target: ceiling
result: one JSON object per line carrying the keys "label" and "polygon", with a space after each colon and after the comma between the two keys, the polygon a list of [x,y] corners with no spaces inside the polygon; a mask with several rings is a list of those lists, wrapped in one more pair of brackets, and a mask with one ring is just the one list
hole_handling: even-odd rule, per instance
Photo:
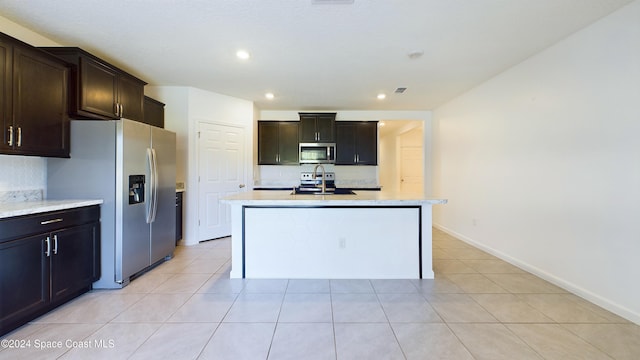
{"label": "ceiling", "polygon": [[[151,85],[191,86],[252,101],[262,110],[430,110],[544,49],[631,1],[625,0],[348,0],[346,5],[340,0],[166,0],[0,0],[0,14],[64,46],[78,46],[145,80]],[[242,61],[235,56],[237,49],[245,49],[251,53],[250,60]],[[393,93],[398,86],[408,88],[402,95]],[[265,92],[276,94],[273,100],[264,99]],[[377,93],[386,93],[386,100],[377,100]],[[412,52],[424,53],[416,58],[409,58]]]}

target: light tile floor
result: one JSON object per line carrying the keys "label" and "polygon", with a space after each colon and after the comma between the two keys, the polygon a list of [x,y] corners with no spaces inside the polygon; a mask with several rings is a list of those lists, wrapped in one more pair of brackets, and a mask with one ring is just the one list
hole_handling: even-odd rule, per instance
{"label": "light tile floor", "polygon": [[440,231],[434,230],[433,240],[435,280],[250,280],[230,279],[230,239],[224,239],[207,242],[191,247],[178,246],[173,260],[159,266],[120,290],[96,290],[82,296],[3,337],[3,339],[23,340],[31,346],[23,349],[0,349],[0,359],[208,359],[554,359],[640,359],[640,327]]}

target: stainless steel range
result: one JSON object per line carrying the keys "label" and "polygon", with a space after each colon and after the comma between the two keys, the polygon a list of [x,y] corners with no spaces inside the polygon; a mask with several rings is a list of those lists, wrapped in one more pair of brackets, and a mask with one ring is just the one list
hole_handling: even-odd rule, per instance
{"label": "stainless steel range", "polygon": [[[322,183],[322,173],[318,171],[314,176],[314,172],[302,172],[300,175],[300,187],[298,188],[300,192],[318,192],[322,191],[321,185]],[[326,186],[327,191],[335,191],[335,173],[331,172],[324,172],[324,178]]]}

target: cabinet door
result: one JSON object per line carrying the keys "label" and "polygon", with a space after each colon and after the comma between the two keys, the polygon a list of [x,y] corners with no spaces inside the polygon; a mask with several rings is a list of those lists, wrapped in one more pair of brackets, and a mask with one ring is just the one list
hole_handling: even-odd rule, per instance
{"label": "cabinet door", "polygon": [[299,124],[296,122],[279,122],[278,140],[279,164],[284,165],[295,165],[299,164],[299,144],[298,140]]}
{"label": "cabinet door", "polygon": [[317,114],[311,113],[307,114],[300,114],[300,121],[299,142],[335,142],[335,113]]}
{"label": "cabinet door", "polygon": [[353,122],[336,122],[336,165],[377,165],[377,122],[373,121]]}
{"label": "cabinet door", "polygon": [[102,116],[106,119],[117,119],[116,111],[117,95],[117,73],[112,69],[92,59],[85,56],[80,56],[79,65],[80,71],[80,82],[79,107],[78,112],[86,112]]}
{"label": "cabinet door", "polygon": [[356,124],[356,132],[356,162],[360,165],[377,165],[377,122],[364,122]]}
{"label": "cabinet door", "polygon": [[0,293],[2,297],[0,303],[0,334],[22,324],[29,316],[38,312],[48,306],[49,292],[49,264],[48,259],[44,254],[46,250],[44,240],[47,235],[38,235],[0,244]]}
{"label": "cabinet door", "polygon": [[13,126],[13,120],[11,114],[12,92],[12,84],[11,79],[12,71],[11,67],[12,63],[12,43],[0,35],[0,113],[2,129],[2,141],[0,144],[0,151],[13,149],[9,144],[9,130],[10,126]]}
{"label": "cabinet door", "polygon": [[91,223],[66,229],[51,234],[51,290],[52,302],[55,303],[62,301],[77,294],[80,290],[84,290],[91,286],[94,276],[94,248],[96,241],[98,227],[96,223]]}
{"label": "cabinet door", "polygon": [[299,142],[317,142],[316,125],[316,116],[304,115],[300,115],[299,134]]}
{"label": "cabinet door", "polygon": [[316,130],[318,135],[317,142],[335,142],[335,114],[328,114],[326,115],[318,115],[316,122]]}
{"label": "cabinet door", "polygon": [[356,160],[355,124],[349,122],[338,122],[336,125],[336,165],[351,165],[355,164]]}
{"label": "cabinet door", "polygon": [[144,122],[144,84],[135,79],[125,75],[119,75],[118,80],[118,102],[121,107],[121,112],[120,116],[123,118],[137,121]]}
{"label": "cabinet door", "polygon": [[67,114],[67,90],[68,68],[61,63],[43,55],[39,50],[16,46],[14,50],[14,73],[13,77],[14,85],[14,127],[18,129],[14,138],[15,148],[20,154],[47,156],[69,157],[69,122]]}
{"label": "cabinet door", "polygon": [[177,192],[176,195],[176,245],[181,238],[182,240],[183,234],[183,192]]}
{"label": "cabinet door", "polygon": [[263,165],[273,165],[278,164],[278,159],[279,143],[278,141],[279,127],[277,122],[264,121],[258,123],[258,164]]}
{"label": "cabinet door", "polygon": [[144,106],[143,110],[144,114],[144,123],[157,127],[164,128],[164,104],[152,98],[145,96],[144,99]]}

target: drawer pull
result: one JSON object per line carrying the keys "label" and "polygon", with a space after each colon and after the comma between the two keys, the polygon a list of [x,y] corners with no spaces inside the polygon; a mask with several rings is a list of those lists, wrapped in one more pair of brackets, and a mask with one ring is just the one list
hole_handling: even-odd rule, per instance
{"label": "drawer pull", "polygon": [[55,219],[43,221],[40,222],[41,225],[45,225],[53,223],[62,222],[63,220],[63,218],[59,218]]}

